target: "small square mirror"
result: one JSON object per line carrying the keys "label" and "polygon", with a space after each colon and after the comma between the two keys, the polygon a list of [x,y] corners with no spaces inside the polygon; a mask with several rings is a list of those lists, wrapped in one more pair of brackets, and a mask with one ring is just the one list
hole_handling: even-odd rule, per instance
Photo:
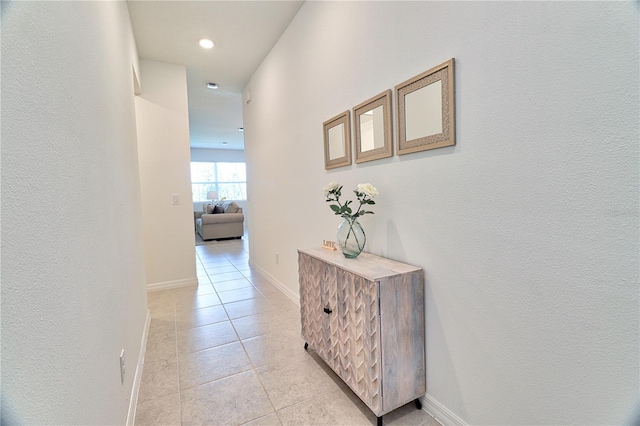
{"label": "small square mirror", "polygon": [[391,99],[391,90],[388,90],[354,107],[355,136],[356,140],[355,147],[355,162],[360,163],[393,156],[392,140]]}
{"label": "small square mirror", "polygon": [[350,118],[350,111],[345,112],[323,123],[325,163],[325,169],[330,169],[345,166],[351,164]]}
{"label": "small square mirror", "polygon": [[399,155],[448,146],[455,145],[454,70],[454,58],[396,86],[398,135],[396,152]]}

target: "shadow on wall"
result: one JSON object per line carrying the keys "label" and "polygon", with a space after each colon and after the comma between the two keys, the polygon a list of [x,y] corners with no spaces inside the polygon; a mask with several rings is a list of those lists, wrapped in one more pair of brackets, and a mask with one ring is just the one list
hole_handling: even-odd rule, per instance
{"label": "shadow on wall", "polygon": [[[435,388],[446,389],[446,395],[437,395],[442,400],[464,401],[461,392],[458,377],[446,337],[442,320],[437,308],[438,302],[428,280],[429,273],[423,262],[410,262],[396,225],[392,220],[387,220],[387,238],[385,249],[388,253],[392,253],[394,259],[411,263],[424,269],[425,283],[424,301],[425,311],[425,337],[427,389],[427,400],[428,408],[438,410],[434,414],[438,414],[442,418],[452,419],[460,424],[464,424],[463,420],[467,415],[467,409],[463,406],[457,407],[455,416],[445,408],[434,396],[429,394],[429,390],[433,384],[434,380],[439,383]],[[448,381],[444,387],[438,377],[457,378],[454,382]],[[428,370],[430,364],[439,366],[437,371]],[[423,239],[419,235],[417,239]]]}
{"label": "shadow on wall", "polygon": [[[440,400],[455,401],[464,401],[460,388],[460,384],[450,349],[447,341],[445,332],[440,314],[437,308],[438,304],[438,300],[434,294],[427,278],[427,271],[425,271],[425,332],[426,354],[425,358],[426,362],[427,390],[427,404],[432,404],[439,405],[439,410],[443,408],[439,400],[429,393],[431,387],[446,390],[446,395],[438,395]],[[455,412],[456,420],[467,419],[468,414],[465,406],[461,405],[456,407]],[[434,380],[438,381],[437,377],[447,377],[447,384],[439,383],[434,387],[433,382]],[[434,371],[429,368],[430,360],[433,365],[437,365],[439,371]],[[449,379],[455,377],[455,382]],[[445,412],[451,416],[447,409]]]}
{"label": "shadow on wall", "polygon": [[[392,220],[387,220],[387,231],[386,246],[383,255],[387,257],[389,253],[393,253],[394,260],[400,260],[404,261],[407,259],[406,252],[402,244],[402,240],[399,235],[397,228],[395,224]],[[415,265],[418,266],[423,266],[419,265]]]}
{"label": "shadow on wall", "polygon": [[[6,396],[2,394],[1,401],[1,408],[2,414],[0,418],[0,426],[7,426],[11,425],[22,424],[21,419],[14,413],[11,405]],[[4,10],[5,6],[3,1],[2,9]]]}

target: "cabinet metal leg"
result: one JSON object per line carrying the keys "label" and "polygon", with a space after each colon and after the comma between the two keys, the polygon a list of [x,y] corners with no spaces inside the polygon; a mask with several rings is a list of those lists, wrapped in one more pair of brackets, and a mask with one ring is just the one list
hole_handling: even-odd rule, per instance
{"label": "cabinet metal leg", "polygon": [[382,416],[378,416],[380,417],[377,417],[377,426],[381,426],[383,425]]}
{"label": "cabinet metal leg", "polygon": [[414,400],[417,409],[420,410],[422,409],[422,405],[419,399],[417,399],[419,398],[415,399],[415,402]]}
{"label": "cabinet metal leg", "polygon": [[304,345],[304,350],[307,350],[308,348],[308,344],[306,341]]}

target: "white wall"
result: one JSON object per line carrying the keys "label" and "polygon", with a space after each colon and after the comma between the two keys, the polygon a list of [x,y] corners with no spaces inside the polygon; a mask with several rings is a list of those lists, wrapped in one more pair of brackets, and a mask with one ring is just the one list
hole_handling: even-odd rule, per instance
{"label": "white wall", "polygon": [[[345,195],[359,182],[371,182],[381,191],[374,212],[362,220],[368,236],[367,251],[424,267],[426,275],[427,404],[449,420],[478,424],[615,424],[627,421],[638,401],[639,264],[638,259],[638,12],[635,3],[476,2],[307,2],[251,79],[252,103],[244,105],[245,151],[249,171],[251,260],[293,293],[297,294],[297,247],[320,246],[322,239],[334,239],[339,218],[332,214],[322,195],[322,187],[333,179],[345,185]],[[324,171],[322,122],[452,57],[456,58],[456,92],[457,146]],[[275,252],[280,252],[280,265],[275,264]]]}
{"label": "white wall", "polygon": [[245,160],[244,150],[225,150],[217,149],[195,148],[190,148],[191,161],[214,162],[244,162]]}
{"label": "white wall", "polygon": [[[147,286],[153,288],[197,284],[194,247],[195,241],[191,188],[186,68],[183,66],[140,59],[142,94],[136,98],[136,109],[138,144],[138,153],[140,160],[140,181],[141,185]],[[178,194],[180,204],[173,205],[173,194]]]}
{"label": "white wall", "polygon": [[[2,2],[2,287],[1,292],[2,424],[125,424],[147,314],[132,72],[132,61],[137,55],[125,2]],[[119,355],[124,348],[127,368],[124,385],[120,382]]]}

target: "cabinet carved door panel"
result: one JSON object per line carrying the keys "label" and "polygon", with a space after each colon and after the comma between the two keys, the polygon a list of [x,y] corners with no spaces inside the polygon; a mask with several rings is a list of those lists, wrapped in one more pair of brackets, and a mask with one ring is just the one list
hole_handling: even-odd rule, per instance
{"label": "cabinet carved door panel", "polygon": [[343,270],[339,270],[337,284],[337,314],[339,334],[339,341],[336,347],[339,357],[338,369],[333,368],[339,375],[361,398],[373,411],[378,411],[382,408],[381,403],[379,323],[378,298],[378,284]]}
{"label": "cabinet carved door panel", "polygon": [[320,356],[324,357],[325,339],[323,328],[323,312],[320,303],[322,296],[322,281],[316,280],[321,274],[323,266],[320,262],[299,262],[301,317],[301,324],[302,334],[306,338],[307,342]]}
{"label": "cabinet carved door panel", "polygon": [[323,351],[319,354],[334,371],[338,362],[338,354],[335,342],[338,341],[338,323],[337,318],[334,312],[336,304],[336,290],[337,268],[323,263],[321,275],[321,291],[320,308],[322,312],[322,325],[325,335]]}
{"label": "cabinet carved door panel", "polygon": [[337,358],[334,347],[331,343],[332,338],[337,341],[337,320],[335,316],[327,313],[324,308],[331,310],[336,306],[336,268],[309,257],[306,262],[299,262],[299,271],[302,278],[300,289],[302,334],[313,350],[333,368]]}

